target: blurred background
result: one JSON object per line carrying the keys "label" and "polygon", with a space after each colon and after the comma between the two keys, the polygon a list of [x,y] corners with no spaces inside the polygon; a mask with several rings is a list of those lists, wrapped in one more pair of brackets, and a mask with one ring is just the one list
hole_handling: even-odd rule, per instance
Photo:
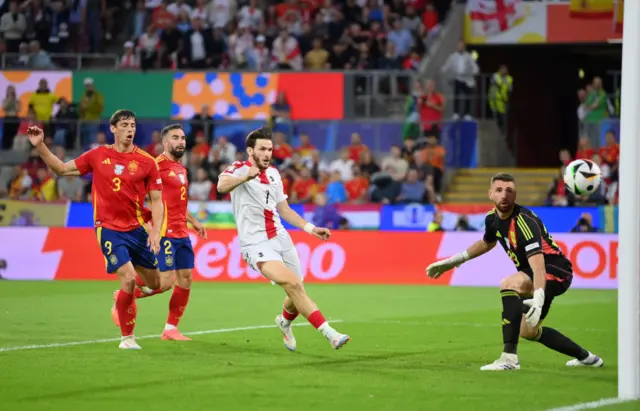
{"label": "blurred background", "polygon": [[[484,215],[491,208],[487,196],[490,177],[500,170],[516,175],[519,203],[533,208],[552,232],[568,236],[560,239],[589,278],[615,284],[617,221],[621,47],[624,0],[474,0],[462,1],[440,0],[0,0],[0,94],[2,98],[0,136],[0,226],[39,226],[44,249],[72,252],[79,239],[61,245],[50,239],[55,229],[72,239],[70,228],[92,228],[91,177],[55,177],[32,150],[24,132],[31,124],[45,128],[46,143],[65,162],[90,148],[113,142],[107,120],[117,108],[133,109],[138,119],[136,143],[155,157],[163,151],[158,132],[165,125],[178,122],[186,127],[189,153],[182,159],[190,177],[189,208],[208,227],[231,241],[234,223],[228,196],[216,192],[217,175],[230,163],[247,158],[242,144],[248,131],[268,123],[275,131],[274,165],[280,169],[292,206],[316,224],[349,231],[368,230],[379,241],[390,231],[444,232],[431,245],[442,251],[447,238],[456,243],[456,231],[483,231]],[[575,197],[566,191],[561,178],[564,166],[576,158],[588,158],[599,164],[605,176],[599,191],[588,197]],[[33,240],[36,231],[0,231],[0,274],[11,272],[10,255],[16,260],[16,236]],[[348,252],[358,245],[337,239],[338,245]],[[20,278],[35,269],[15,269],[13,277]],[[24,264],[32,255],[23,250]]]}

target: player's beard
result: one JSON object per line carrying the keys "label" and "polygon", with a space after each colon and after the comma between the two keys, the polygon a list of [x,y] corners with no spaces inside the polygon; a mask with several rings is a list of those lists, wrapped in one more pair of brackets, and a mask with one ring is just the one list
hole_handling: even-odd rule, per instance
{"label": "player's beard", "polygon": [[268,167],[270,162],[265,166],[262,165],[262,161],[261,160],[258,156],[254,154],[252,157],[253,159],[253,161],[257,168],[258,168],[261,170],[266,170]]}
{"label": "player's beard", "polygon": [[508,199],[505,199],[494,203],[496,209],[503,213],[505,213],[512,209],[514,203]]}
{"label": "player's beard", "polygon": [[179,148],[170,148],[169,151],[170,154],[177,160],[181,158],[185,153],[184,147],[180,152],[178,149]]}

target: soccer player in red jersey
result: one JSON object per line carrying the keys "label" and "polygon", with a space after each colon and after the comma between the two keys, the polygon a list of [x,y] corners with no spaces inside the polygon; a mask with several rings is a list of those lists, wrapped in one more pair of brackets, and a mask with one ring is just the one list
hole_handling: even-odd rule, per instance
{"label": "soccer player in red jersey", "polygon": [[[136,286],[136,272],[140,274],[147,287],[154,290],[161,287],[156,254],[160,248],[160,230],[163,220],[162,183],[155,159],[133,144],[136,122],[134,112],[119,109],[110,119],[110,129],[115,138],[115,144],[97,147],[66,163],[57,158],[43,143],[44,134],[41,128],[31,127],[28,131],[28,138],[46,164],[59,176],[93,174],[92,200],[94,209],[94,222],[99,243],[104,256],[108,273],[116,273],[120,281],[120,287],[115,304],[122,335],[120,349],[141,349],[134,337],[137,309],[134,297]],[[152,201],[151,211],[144,207],[144,201],[148,193]],[[153,228],[148,234],[143,225],[151,219],[154,223]]]}
{"label": "soccer player in red jersey", "polygon": [[[179,161],[185,152],[186,144],[186,138],[181,124],[174,124],[165,127],[161,133],[164,152],[157,157],[156,161],[158,165],[163,185],[164,219],[161,225],[161,234],[159,258],[159,265],[161,287],[155,290],[145,287],[144,282],[138,276],[138,287],[135,291],[135,298],[143,298],[158,294],[168,290],[173,286],[173,291],[169,304],[169,315],[161,339],[166,340],[191,340],[179,332],[177,327],[187,305],[189,298],[192,279],[192,270],[194,266],[194,254],[187,227],[187,221],[191,224],[201,238],[206,239],[207,235],[205,228],[187,209],[188,199],[188,188],[187,171]],[[172,282],[175,274],[175,286]],[[118,319],[115,315],[114,322]]]}

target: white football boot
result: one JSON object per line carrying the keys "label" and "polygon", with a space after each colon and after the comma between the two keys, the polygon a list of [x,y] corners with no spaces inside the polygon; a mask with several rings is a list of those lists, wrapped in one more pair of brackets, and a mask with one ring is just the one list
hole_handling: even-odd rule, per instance
{"label": "white football boot", "polygon": [[499,359],[490,364],[481,367],[480,369],[483,371],[494,371],[515,370],[520,370],[520,365],[517,354],[502,353]]}
{"label": "white football boot", "polygon": [[336,333],[330,340],[332,347],[337,350],[344,346],[346,343],[350,341],[350,336],[345,334]]}
{"label": "white football boot", "polygon": [[595,368],[603,367],[604,361],[598,356],[590,352],[589,351],[589,356],[583,360],[579,360],[576,358],[569,360],[566,364],[566,366],[571,367],[597,367]]}
{"label": "white football boot", "polygon": [[292,331],[291,326],[292,326],[291,322],[287,321],[282,315],[278,315],[275,319],[275,322],[279,329],[281,330],[285,347],[290,351],[295,351],[297,346],[296,344],[296,340]]}
{"label": "white football boot", "polygon": [[130,334],[130,336],[123,337],[119,346],[120,349],[131,350],[140,350],[141,348],[137,343],[134,336]]}

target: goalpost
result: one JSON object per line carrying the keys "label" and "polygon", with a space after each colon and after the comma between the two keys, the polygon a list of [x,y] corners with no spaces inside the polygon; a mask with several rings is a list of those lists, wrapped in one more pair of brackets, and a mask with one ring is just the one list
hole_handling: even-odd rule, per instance
{"label": "goalpost", "polygon": [[619,176],[619,230],[618,307],[618,398],[623,399],[640,399],[640,393],[640,0],[625,1],[624,10],[622,69],[621,124],[620,142],[621,146]]}

